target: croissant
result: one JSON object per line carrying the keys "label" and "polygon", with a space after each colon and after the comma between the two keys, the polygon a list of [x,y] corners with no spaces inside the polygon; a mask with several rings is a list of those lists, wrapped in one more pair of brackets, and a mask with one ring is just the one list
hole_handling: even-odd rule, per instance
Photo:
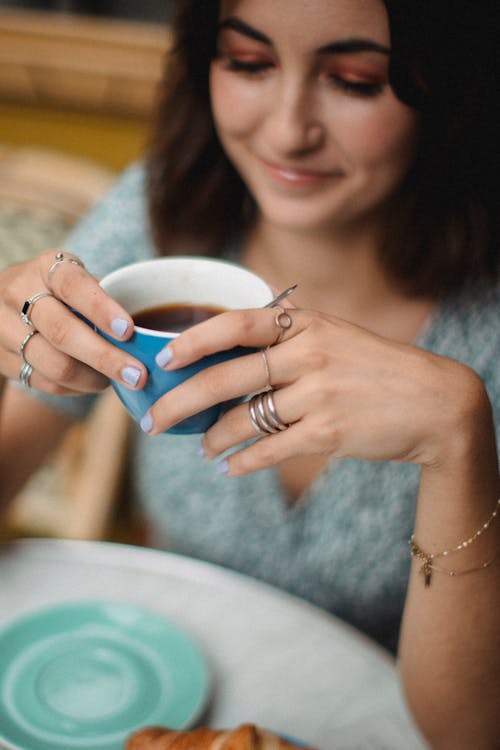
{"label": "croissant", "polygon": [[127,741],[126,750],[297,750],[295,746],[271,733],[250,724],[244,724],[233,730],[219,731],[206,728],[200,728],[189,731],[178,731],[155,727],[142,729],[133,734]]}

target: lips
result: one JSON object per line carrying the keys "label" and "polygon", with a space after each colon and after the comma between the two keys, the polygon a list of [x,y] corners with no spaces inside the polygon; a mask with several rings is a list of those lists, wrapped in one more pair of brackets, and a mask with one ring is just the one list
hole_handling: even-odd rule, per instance
{"label": "lips", "polygon": [[263,160],[262,162],[267,173],[274,181],[282,185],[293,187],[301,187],[319,185],[333,178],[341,175],[341,171],[323,171],[311,169],[298,168],[277,164]]}

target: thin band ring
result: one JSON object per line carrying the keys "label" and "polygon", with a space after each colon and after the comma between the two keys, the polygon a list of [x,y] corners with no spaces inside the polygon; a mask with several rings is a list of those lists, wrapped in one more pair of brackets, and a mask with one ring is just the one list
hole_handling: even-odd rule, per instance
{"label": "thin band ring", "polygon": [[267,430],[263,429],[260,425],[259,420],[258,422],[255,404],[256,400],[260,394],[256,394],[258,395],[252,397],[249,402],[249,414],[252,425],[257,433],[263,435],[268,434]]}
{"label": "thin band ring", "polygon": [[73,258],[66,258],[62,252],[58,252],[56,256],[56,260],[51,266],[48,271],[48,281],[50,284],[51,277],[58,265],[65,263],[70,263],[84,268],[84,264],[79,259]]}
{"label": "thin band ring", "polygon": [[279,343],[284,334],[284,332],[290,329],[293,323],[291,316],[283,307],[277,305],[273,308],[277,311],[275,318],[275,325],[279,327],[279,332],[275,340],[272,345],[273,346]]}
{"label": "thin band ring", "polygon": [[265,431],[266,433],[273,434],[279,431],[269,420],[266,412],[265,405],[265,399],[270,392],[271,391],[267,391],[267,392],[259,394],[256,400],[257,420],[258,418],[259,423]]}
{"label": "thin band ring", "polygon": [[23,365],[19,375],[19,379],[21,383],[25,386],[29,388],[31,387],[30,378],[33,372],[33,368],[31,364],[25,362]]}
{"label": "thin band ring", "polygon": [[261,350],[261,354],[264,366],[266,378],[265,391],[270,391],[272,387],[270,380],[271,380],[270,375],[270,370],[268,361],[267,356],[267,350],[269,347]]}
{"label": "thin band ring", "polygon": [[44,297],[54,297],[53,293],[43,291],[36,294],[30,298],[26,300],[23,304],[20,315],[24,323],[29,326],[33,328],[34,326],[29,316],[30,310],[34,305],[37,301]]}
{"label": "thin band ring", "polygon": [[25,356],[24,352],[27,345],[31,338],[37,334],[38,330],[34,329],[26,336],[21,344],[19,351],[21,357],[24,364],[31,366]]}
{"label": "thin band ring", "polygon": [[268,413],[268,418],[272,425],[275,427],[277,431],[282,431],[287,429],[290,425],[283,422],[279,417],[277,413],[274,401],[273,390],[270,390],[266,395],[266,405]]}

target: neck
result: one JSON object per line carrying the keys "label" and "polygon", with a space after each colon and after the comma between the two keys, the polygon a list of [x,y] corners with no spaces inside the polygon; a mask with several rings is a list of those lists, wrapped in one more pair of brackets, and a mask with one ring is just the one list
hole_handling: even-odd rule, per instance
{"label": "neck", "polygon": [[346,231],[333,235],[331,231],[308,233],[284,229],[260,220],[249,236],[245,250],[245,262],[257,270],[275,287],[285,287],[297,281],[300,286],[294,294],[294,304],[310,306],[319,299],[329,300],[337,310],[322,310],[338,314],[338,307],[349,303],[353,306],[371,305],[373,301],[388,293],[392,287],[378,262],[378,246],[371,232],[359,230],[355,233]]}
{"label": "neck", "polygon": [[[433,306],[428,300],[413,300],[403,293],[388,276],[380,264],[378,250],[380,241],[371,228],[364,230],[358,227],[356,231],[302,233],[281,228],[261,220],[249,235],[244,250],[244,262],[263,277],[278,291],[296,282],[299,286],[291,298],[294,305],[319,311],[342,318],[384,335],[402,340],[412,340]],[[400,325],[402,309],[406,310],[408,320]]]}

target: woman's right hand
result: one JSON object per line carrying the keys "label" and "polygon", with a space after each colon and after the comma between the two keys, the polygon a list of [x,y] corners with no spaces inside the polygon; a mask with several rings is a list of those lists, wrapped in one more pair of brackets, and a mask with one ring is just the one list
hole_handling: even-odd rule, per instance
{"label": "woman's right hand", "polygon": [[[133,389],[144,388],[148,373],[142,363],[108,342],[69,309],[73,309],[115,339],[126,340],[132,335],[133,322],[129,314],[102,290],[97,280],[78,263],[64,262],[76,257],[64,252],[64,260],[55,265],[59,250],[49,250],[33,259],[9,267],[0,274],[0,373],[9,379],[18,379],[24,363],[21,353],[22,343],[31,332],[38,331],[25,343],[24,356],[33,369],[28,384],[50,394],[79,395],[104,389],[111,378]],[[21,318],[24,303],[40,293],[44,293],[29,307],[28,314],[32,327]]]}

